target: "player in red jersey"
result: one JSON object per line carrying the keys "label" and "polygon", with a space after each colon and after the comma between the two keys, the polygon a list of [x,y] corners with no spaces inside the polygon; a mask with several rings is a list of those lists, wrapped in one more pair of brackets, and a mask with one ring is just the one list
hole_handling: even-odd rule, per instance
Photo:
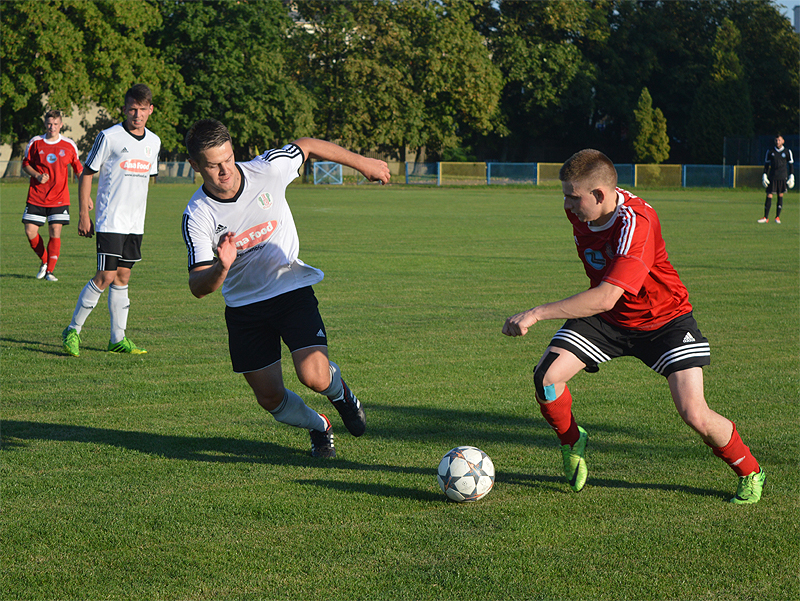
{"label": "player in red jersey", "polygon": [[577,250],[591,283],[589,289],[564,299],[535,307],[506,319],[502,332],[509,336],[523,336],[537,322],[548,319],[567,319],[563,327],[555,334],[534,372],[534,383],[541,412],[560,440],[565,475],[576,493],[584,487],[588,474],[584,456],[589,434],[577,424],[572,411],[572,399],[567,382],[581,370],[596,372],[599,364],[620,356],[635,356],[666,378],[675,405],[684,422],[696,431],[717,457],[723,459],[739,477],[737,494],[729,500],[735,504],[756,503],[760,499],[766,475],[738,433],[734,423],[709,408],[704,396],[702,367],[710,363],[710,349],[693,316],[686,289],[668,259],[658,217],[652,207],[639,198],[617,187],[617,173],[611,160],[599,151],[587,149],[574,154],[560,170],[566,215],[572,223]]}
{"label": "player in red jersey", "polygon": [[[69,224],[69,210],[70,200],[68,186],[68,168],[70,164],[77,175],[82,173],[83,168],[78,158],[78,151],[74,141],[59,134],[63,124],[62,113],[57,110],[49,110],[44,117],[46,133],[30,140],[23,157],[22,170],[30,176],[30,185],[24,214],[22,220],[29,243],[42,262],[36,277],[50,281],[58,281],[53,274],[60,251],[62,226]],[[46,250],[38,229],[48,222],[49,239]]]}

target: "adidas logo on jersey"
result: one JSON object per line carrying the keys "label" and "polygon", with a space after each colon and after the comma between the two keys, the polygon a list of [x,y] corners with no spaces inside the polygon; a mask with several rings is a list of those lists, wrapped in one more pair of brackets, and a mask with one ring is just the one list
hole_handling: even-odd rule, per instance
{"label": "adidas logo on jersey", "polygon": [[693,342],[695,342],[695,338],[690,334],[692,333],[687,332],[687,333],[683,339],[683,343],[685,344]]}
{"label": "adidas logo on jersey", "polygon": [[129,152],[127,148],[126,147],[122,147],[124,148],[121,151],[121,153],[127,153]]}
{"label": "adidas logo on jersey", "polygon": [[226,230],[227,228],[228,227],[221,224],[219,224],[216,229],[214,234],[218,234]]}

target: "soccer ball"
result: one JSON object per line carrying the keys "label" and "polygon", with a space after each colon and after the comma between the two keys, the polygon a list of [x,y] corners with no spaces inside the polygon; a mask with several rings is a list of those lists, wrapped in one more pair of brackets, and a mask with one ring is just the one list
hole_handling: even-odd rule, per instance
{"label": "soccer ball", "polygon": [[459,446],[448,451],[440,461],[437,472],[437,479],[442,492],[450,499],[457,502],[477,501],[487,495],[492,488],[495,480],[495,470],[492,460],[480,449],[470,446]]}

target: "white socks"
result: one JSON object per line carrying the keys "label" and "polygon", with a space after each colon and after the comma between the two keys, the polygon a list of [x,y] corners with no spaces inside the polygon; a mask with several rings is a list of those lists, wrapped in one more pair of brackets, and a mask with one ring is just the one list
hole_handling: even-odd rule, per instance
{"label": "white socks", "polygon": [[92,279],[86,284],[79,295],[78,301],[70,323],[68,329],[74,329],[79,333],[89,315],[95,307],[103,292],[94,283]]}
{"label": "white socks", "polygon": [[332,401],[339,401],[343,399],[344,395],[344,391],[342,383],[341,371],[338,365],[331,361],[330,362],[331,382],[328,388],[324,391],[320,393],[327,397]]}
{"label": "white socks", "polygon": [[115,344],[124,339],[130,305],[128,294],[128,286],[117,286],[113,284],[109,286],[108,306],[110,317],[111,329],[110,340],[111,344]]}
{"label": "white socks", "polygon": [[[113,284],[109,286],[108,305],[111,326],[110,343],[115,344],[121,341],[125,336],[125,332],[130,305],[128,294],[128,286],[117,286]],[[94,284],[93,280],[89,280],[80,293],[77,304],[68,328],[73,329],[80,333],[82,328],[91,312],[96,306],[103,292]]]}
{"label": "white socks", "polygon": [[327,423],[318,413],[306,405],[300,396],[293,392],[287,389],[282,403],[274,410],[270,412],[277,421],[293,426],[310,430],[315,430],[324,432],[327,428]]}

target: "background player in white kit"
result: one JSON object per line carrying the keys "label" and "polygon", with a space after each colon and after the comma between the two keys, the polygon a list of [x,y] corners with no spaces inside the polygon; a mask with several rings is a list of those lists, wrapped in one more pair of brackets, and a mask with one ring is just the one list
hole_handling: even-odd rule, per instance
{"label": "background player in white kit", "polygon": [[193,195],[183,215],[183,234],[188,250],[189,287],[194,296],[201,298],[220,288],[226,303],[225,313],[233,371],[242,373],[254,392],[258,403],[279,422],[309,430],[313,457],[335,457],[332,427],[327,417],[308,407],[300,396],[284,387],[281,365],[281,340],[289,347],[299,382],[328,398],[340,414],[349,432],[359,437],[366,428],[364,409],[341,377],[340,368],[328,358],[326,334],[312,286],[322,280],[323,273],[298,259],[299,241],[293,218],[285,197],[286,187],[293,181],[307,158],[320,158],[354,168],[371,181],[389,182],[390,174],[386,162],[364,157],[322,140],[302,138],[279,149],[270,150],[248,162],[236,163],[228,128],[213,118],[195,122],[185,137],[192,167],[202,176],[204,185]]}
{"label": "background player in white kit", "polygon": [[[158,173],[157,161],[161,144],[160,139],[145,127],[153,108],[151,91],[145,84],[136,84],[126,92],[124,103],[125,121],[99,133],[87,158],[79,185],[79,235],[90,238],[97,232],[97,272],[81,291],[70,323],[62,333],[63,351],[72,356],[79,356],[80,332],[87,318],[96,305],[105,289],[109,288],[108,303],[111,327],[108,351],[118,353],[143,354],[145,350],[137,347],[125,335],[130,304],[128,293],[128,286],[133,265],[140,260],[149,180]],[[96,209],[91,198],[92,177],[99,172]],[[91,224],[90,212],[95,207],[96,225]]]}

